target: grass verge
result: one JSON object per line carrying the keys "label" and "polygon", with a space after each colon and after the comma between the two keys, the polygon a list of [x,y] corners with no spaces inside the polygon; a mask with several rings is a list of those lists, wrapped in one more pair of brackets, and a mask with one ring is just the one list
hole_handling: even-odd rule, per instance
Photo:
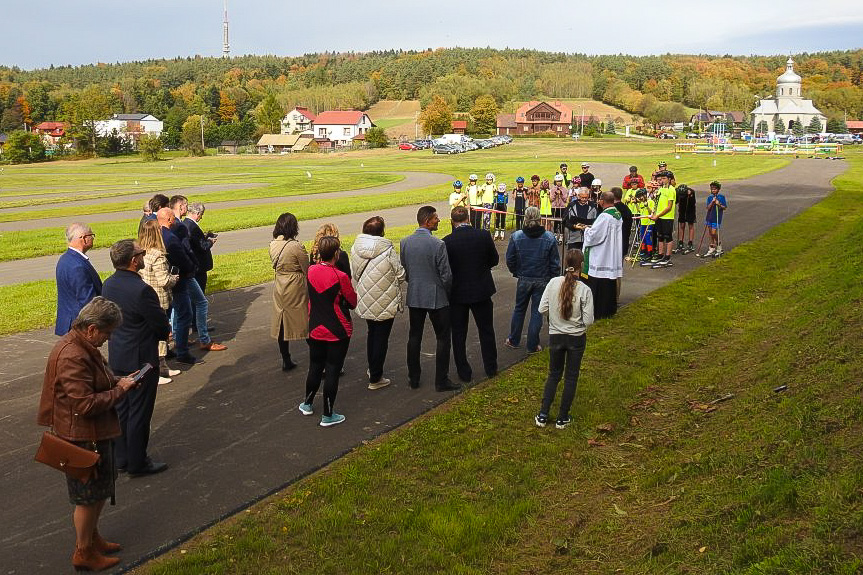
{"label": "grass verge", "polygon": [[344,458],[139,570],[151,574],[241,573],[613,573],[859,573],[863,568],[863,424],[863,339],[863,286],[859,281],[863,235],[863,161],[855,157],[851,171],[836,179],[837,192],[804,214],[630,306],[591,329],[571,428],[537,430],[531,422],[540,400],[547,355],[535,356],[383,439],[361,447]]}

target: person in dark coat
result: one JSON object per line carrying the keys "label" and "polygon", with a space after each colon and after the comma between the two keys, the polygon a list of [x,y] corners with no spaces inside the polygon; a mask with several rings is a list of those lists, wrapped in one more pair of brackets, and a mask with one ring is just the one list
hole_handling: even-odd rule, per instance
{"label": "person in dark coat", "polygon": [[189,353],[188,342],[188,333],[192,318],[191,303],[189,293],[189,282],[194,280],[196,266],[181,241],[172,230],[182,226],[177,226],[176,217],[170,208],[166,207],[160,209],[157,213],[157,219],[160,225],[165,246],[168,263],[176,269],[179,279],[172,289],[173,321],[174,338],[177,361],[190,365],[196,363],[197,359]]}
{"label": "person in dark coat", "polygon": [[147,455],[151,420],[155,403],[159,372],[158,341],[167,339],[170,333],[170,326],[154,289],[144,282],[137,272],[143,268],[145,251],[139,247],[136,241],[128,239],[116,242],[111,248],[110,255],[116,272],[104,282],[103,296],[118,305],[123,315],[123,323],[114,330],[109,341],[109,364],[113,372],[121,377],[135,372],[148,363],[153,367],[139,382],[139,386],[127,393],[116,405],[123,436],[114,440],[117,469],[126,469],[132,477],[162,472],[167,468],[167,464],[152,461]]}
{"label": "person in dark coat", "polygon": [[218,238],[213,234],[203,232],[199,224],[204,215],[205,207],[202,203],[196,203],[189,204],[186,218],[182,220],[188,231],[190,248],[197,262],[197,270],[195,274],[195,278],[203,292],[206,292],[207,280],[207,273],[213,269],[213,258],[211,250]]}
{"label": "person in dark coat", "polygon": [[453,278],[452,289],[450,295],[450,308],[453,356],[459,378],[466,383],[472,380],[472,368],[467,358],[466,341],[469,321],[468,314],[472,313],[477,328],[485,373],[489,377],[496,375],[498,369],[496,344],[493,320],[493,303],[491,296],[497,291],[490,271],[499,263],[499,256],[491,235],[487,231],[474,229],[470,224],[468,209],[456,206],[451,213],[453,232],[442,239],[446,247]]}
{"label": "person in dark coat", "polygon": [[57,291],[57,312],[55,326],[55,334],[61,336],[69,332],[72,323],[82,308],[96,296],[101,295],[102,281],[85,253],[92,248],[95,236],[89,226],[79,223],[72,223],[65,230],[68,249],[58,260],[55,271]]}

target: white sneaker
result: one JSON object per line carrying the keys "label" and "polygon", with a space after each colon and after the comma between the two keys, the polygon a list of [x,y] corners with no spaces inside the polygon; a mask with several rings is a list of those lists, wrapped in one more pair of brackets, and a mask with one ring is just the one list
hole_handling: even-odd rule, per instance
{"label": "white sneaker", "polygon": [[167,377],[162,377],[160,376],[158,381],[158,385],[163,385],[172,383],[172,379]]}
{"label": "white sneaker", "polygon": [[368,390],[375,390],[380,389],[389,385],[390,385],[391,381],[390,379],[382,377],[378,382],[368,384]]}
{"label": "white sneaker", "polygon": [[709,257],[713,256],[716,251],[716,248],[712,246],[708,248],[708,250],[704,255],[703,257]]}

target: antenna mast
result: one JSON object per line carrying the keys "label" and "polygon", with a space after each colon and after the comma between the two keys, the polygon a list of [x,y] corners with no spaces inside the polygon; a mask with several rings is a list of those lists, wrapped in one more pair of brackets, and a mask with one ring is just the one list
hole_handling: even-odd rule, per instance
{"label": "antenna mast", "polygon": [[227,7],[227,0],[224,0],[224,10],[223,33],[223,57],[227,58],[230,57],[229,30],[229,26]]}

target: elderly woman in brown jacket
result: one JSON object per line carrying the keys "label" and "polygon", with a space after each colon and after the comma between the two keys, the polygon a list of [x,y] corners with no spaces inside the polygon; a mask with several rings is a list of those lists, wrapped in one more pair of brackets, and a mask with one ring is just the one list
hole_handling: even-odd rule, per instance
{"label": "elderly woman in brown jacket", "polygon": [[75,569],[100,570],[109,568],[119,563],[119,558],[104,555],[120,551],[121,545],[104,540],[98,532],[98,521],[106,499],[113,496],[116,475],[111,440],[121,434],[118,418],[114,406],[136,384],[130,377],[116,378],[99,350],[122,320],[120,308],[112,302],[98,295],[82,309],[72,324],[72,329],[56,343],[48,359],[37,419],[37,424],[51,427],[57,436],[100,454],[96,475],[85,483],[67,475],[67,484],[70,501],[74,506],[73,521],[76,533],[76,549],[71,559]]}
{"label": "elderly woman in brown jacket", "polygon": [[306,339],[308,335],[308,292],[306,277],[309,264],[309,257],[303,245],[296,238],[298,231],[298,222],[293,214],[287,212],[280,215],[273,230],[273,239],[269,247],[269,253],[275,274],[273,299],[274,313],[271,326],[271,336],[277,339],[282,359],[282,371],[289,371],[298,365],[290,358],[289,341]]}

